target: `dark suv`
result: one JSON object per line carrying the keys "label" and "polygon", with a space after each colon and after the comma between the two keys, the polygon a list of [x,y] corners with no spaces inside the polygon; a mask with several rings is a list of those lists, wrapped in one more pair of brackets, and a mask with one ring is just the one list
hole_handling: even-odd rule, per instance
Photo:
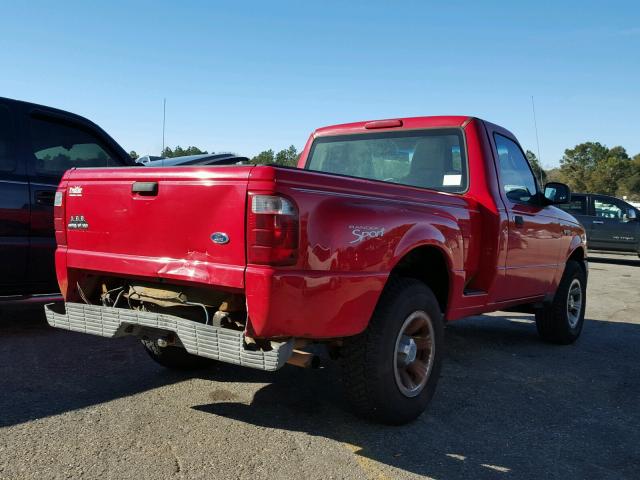
{"label": "dark suv", "polygon": [[570,203],[559,206],[580,221],[586,230],[589,250],[596,250],[618,252],[634,252],[640,256],[640,210],[626,202],[617,198],[600,194],[572,193]]}
{"label": "dark suv", "polygon": [[64,172],[73,167],[133,166],[134,162],[124,150],[102,129],[90,121],[80,116],[52,108],[0,97],[0,302],[27,300],[36,294],[56,293],[58,289],[55,273],[54,260],[55,243],[53,221],[53,205],[56,188]]}

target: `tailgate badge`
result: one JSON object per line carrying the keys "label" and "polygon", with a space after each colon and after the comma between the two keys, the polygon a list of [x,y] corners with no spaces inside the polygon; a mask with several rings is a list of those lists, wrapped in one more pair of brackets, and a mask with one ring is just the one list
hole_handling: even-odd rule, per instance
{"label": "tailgate badge", "polygon": [[75,196],[79,197],[82,196],[83,188],[82,186],[71,186],[69,189],[69,196]]}
{"label": "tailgate badge", "polygon": [[229,237],[226,233],[222,232],[216,232],[210,235],[210,237],[213,242],[217,244],[225,244],[229,242]]}
{"label": "tailgate badge", "polygon": [[72,215],[68,224],[68,229],[73,230],[86,230],[89,226],[83,215]]}

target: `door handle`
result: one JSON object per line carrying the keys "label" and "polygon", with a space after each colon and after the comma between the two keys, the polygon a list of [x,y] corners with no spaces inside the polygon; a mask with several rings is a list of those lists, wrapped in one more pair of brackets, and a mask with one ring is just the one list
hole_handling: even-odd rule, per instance
{"label": "door handle", "polygon": [[158,192],[158,182],[134,182],[132,186],[132,193],[137,193],[144,196],[157,196]]}
{"label": "door handle", "polygon": [[514,222],[516,227],[520,228],[524,226],[524,220],[522,216],[518,215],[517,214],[514,218]]}
{"label": "door handle", "polygon": [[35,192],[35,200],[36,204],[41,205],[53,206],[54,203],[55,191],[49,190],[40,190]]}
{"label": "door handle", "polygon": [[604,222],[602,221],[597,220],[593,220],[592,223],[595,224],[604,224]]}

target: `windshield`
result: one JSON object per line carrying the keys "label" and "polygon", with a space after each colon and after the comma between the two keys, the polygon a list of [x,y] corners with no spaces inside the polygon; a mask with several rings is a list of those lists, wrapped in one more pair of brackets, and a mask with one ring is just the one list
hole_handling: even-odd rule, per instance
{"label": "windshield", "polygon": [[376,180],[450,192],[461,192],[467,189],[467,166],[462,135],[460,129],[436,129],[432,130],[387,132],[320,137],[314,140],[305,169]]}

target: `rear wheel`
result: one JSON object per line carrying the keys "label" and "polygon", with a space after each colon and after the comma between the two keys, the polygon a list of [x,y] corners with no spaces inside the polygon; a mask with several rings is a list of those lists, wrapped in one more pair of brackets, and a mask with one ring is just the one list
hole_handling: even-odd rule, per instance
{"label": "rear wheel", "polygon": [[171,346],[162,347],[158,346],[157,342],[153,340],[149,340],[141,339],[143,346],[151,358],[161,365],[169,369],[184,370],[193,370],[205,368],[213,365],[215,361],[211,359],[190,354],[184,348]]}
{"label": "rear wheel", "polygon": [[443,353],[443,332],[442,315],[436,298],[427,286],[414,279],[398,278],[390,281],[382,295],[366,331],[345,341],[342,357],[344,383],[348,398],[357,414],[375,421],[391,424],[402,424],[413,420],[425,410],[435,391],[440,372]]}
{"label": "rear wheel", "polygon": [[569,261],[566,265],[564,274],[551,304],[547,305],[536,313],[536,324],[539,334],[543,340],[553,343],[562,344],[569,344],[574,342],[580,335],[583,326],[586,304],[586,273],[580,264],[575,261]]}

